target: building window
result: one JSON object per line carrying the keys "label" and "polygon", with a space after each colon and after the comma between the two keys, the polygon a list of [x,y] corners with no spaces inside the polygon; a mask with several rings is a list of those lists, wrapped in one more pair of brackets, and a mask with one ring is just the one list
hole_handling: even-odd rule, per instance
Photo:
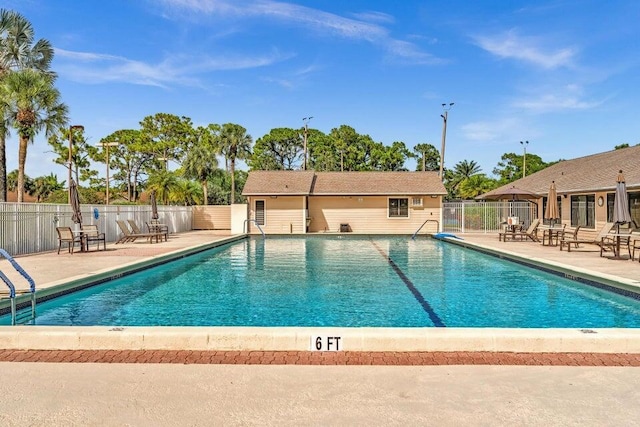
{"label": "building window", "polygon": [[412,200],[412,207],[422,207],[423,205],[423,199],[418,197],[413,197]]}
{"label": "building window", "polygon": [[263,200],[256,200],[255,203],[255,219],[258,225],[265,225],[265,201]]}
{"label": "building window", "polygon": [[571,227],[581,226],[587,228],[595,228],[595,195],[579,195],[575,196],[571,196]]}
{"label": "building window", "polygon": [[408,198],[389,198],[388,213],[389,218],[408,218]]}

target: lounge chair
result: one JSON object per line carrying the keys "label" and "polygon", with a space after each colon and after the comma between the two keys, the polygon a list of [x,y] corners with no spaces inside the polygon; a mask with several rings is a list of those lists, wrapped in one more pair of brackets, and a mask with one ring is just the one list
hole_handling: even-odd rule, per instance
{"label": "lounge chair", "polygon": [[564,237],[560,242],[560,249],[561,251],[565,245],[568,251],[571,252],[571,246],[573,243],[577,249],[581,243],[588,244],[594,244],[600,246],[602,251],[603,242],[603,238],[609,233],[610,233],[614,225],[613,223],[606,223],[599,232],[595,238],[579,238],[576,232],[576,236],[572,238],[568,236]]}
{"label": "lounge chair", "polygon": [[58,236],[59,244],[57,253],[59,254],[61,247],[63,243],[67,243],[68,247],[68,252],[73,255],[75,244],[79,242],[81,251],[84,243],[81,235],[75,235],[72,231],[70,227],[57,227],[56,229]]}
{"label": "lounge chair", "polygon": [[513,231],[515,232],[507,231],[499,233],[499,240],[506,241],[508,236],[515,240],[516,237],[520,237],[521,240],[528,238],[535,242],[539,242],[539,238],[537,236],[537,229],[540,223],[540,219],[536,217],[532,222],[528,228],[524,231]]}
{"label": "lounge chair", "polygon": [[102,242],[104,251],[106,248],[106,240],[105,233],[99,232],[97,225],[83,225],[82,228],[87,250],[89,249],[89,245],[92,241],[97,243],[97,250],[99,250],[100,242]]}
{"label": "lounge chair", "polygon": [[159,233],[135,233],[130,231],[125,221],[121,220],[116,221],[123,235],[115,244],[130,242],[134,242],[138,238],[147,238],[152,244],[155,237],[157,243],[159,240]]}

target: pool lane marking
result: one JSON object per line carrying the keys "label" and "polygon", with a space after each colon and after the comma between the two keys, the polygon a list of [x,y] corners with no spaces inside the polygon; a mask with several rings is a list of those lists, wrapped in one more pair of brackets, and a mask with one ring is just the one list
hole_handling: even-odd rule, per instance
{"label": "pool lane marking", "polygon": [[387,261],[395,272],[404,283],[424,310],[428,315],[430,319],[436,327],[447,327],[442,320],[435,312],[428,302],[411,281],[397,265],[390,256],[388,256],[374,241],[370,241],[376,249]]}

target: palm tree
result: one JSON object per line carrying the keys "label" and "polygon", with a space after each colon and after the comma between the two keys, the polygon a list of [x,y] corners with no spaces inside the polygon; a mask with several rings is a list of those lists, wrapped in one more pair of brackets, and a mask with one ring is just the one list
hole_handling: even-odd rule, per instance
{"label": "palm tree", "polygon": [[36,197],[36,201],[40,202],[48,197],[52,193],[58,190],[64,189],[63,184],[59,183],[56,175],[50,173],[49,175],[38,177],[34,179],[33,192],[32,190],[31,194]]}
{"label": "palm tree", "polygon": [[201,144],[193,147],[188,153],[182,166],[184,176],[198,181],[202,187],[204,205],[208,205],[208,180],[218,168],[218,163],[215,152],[209,146]]}
{"label": "palm tree", "polygon": [[223,125],[218,138],[218,146],[221,154],[228,160],[230,167],[229,171],[231,178],[231,183],[230,204],[235,204],[235,163],[236,159],[246,159],[250,154],[250,149],[252,142],[252,137],[246,133],[246,128],[236,124],[228,123]]}
{"label": "palm tree", "polygon": [[477,173],[463,180],[458,187],[458,196],[463,199],[473,199],[477,196],[488,192],[497,187],[497,181],[486,176],[485,174]]}
{"label": "palm tree", "polygon": [[[47,40],[41,39],[34,43],[34,31],[32,25],[19,13],[1,8],[0,13],[0,80],[10,72],[26,69],[33,69],[45,72],[49,70],[54,52],[52,46]],[[6,201],[7,182],[6,159],[6,139],[9,135],[11,124],[7,119],[7,104],[0,98],[0,202]]]}
{"label": "palm tree", "polygon": [[60,93],[54,86],[54,77],[29,69],[9,73],[4,77],[0,86],[0,99],[5,100],[10,121],[17,130],[19,137],[18,170],[18,202],[22,202],[24,198],[24,174],[28,143],[33,141],[34,136],[44,128],[47,138],[67,123],[67,106],[60,102]]}
{"label": "palm tree", "polygon": [[183,179],[177,181],[176,185],[171,192],[171,199],[185,206],[197,205],[202,203],[203,194],[199,185],[194,181]]}
{"label": "palm tree", "polygon": [[450,188],[455,193],[461,183],[472,176],[481,172],[481,168],[477,162],[473,161],[463,160],[455,165],[453,170],[451,174],[449,174],[450,180],[449,182]]}
{"label": "palm tree", "polygon": [[174,172],[166,170],[160,170],[150,176],[147,182],[147,190],[156,191],[157,197],[166,205],[168,204],[172,194],[176,189],[178,185],[178,178]]}

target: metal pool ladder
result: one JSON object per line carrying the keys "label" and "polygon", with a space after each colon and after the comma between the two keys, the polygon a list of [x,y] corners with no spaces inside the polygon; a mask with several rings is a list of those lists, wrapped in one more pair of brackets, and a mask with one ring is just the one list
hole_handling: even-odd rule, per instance
{"label": "metal pool ladder", "polygon": [[414,241],[417,235],[427,222],[434,222],[436,223],[438,227],[438,231],[440,231],[439,222],[438,220],[432,219],[427,219],[426,221],[422,223],[422,224],[416,231],[412,236],[412,238]]}
{"label": "metal pool ladder", "polygon": [[[30,286],[28,290],[16,290],[14,285],[4,273],[0,270],[0,278],[7,286],[9,290],[8,292],[0,292],[0,298],[6,295],[10,298],[11,312],[11,324],[15,325],[17,321],[32,320],[36,318],[36,289],[35,282],[15,260],[10,254],[3,249],[0,249],[0,255],[7,259],[15,269],[18,272],[26,279]],[[24,294],[29,293],[31,294],[31,309],[30,316],[26,313],[18,319],[16,317],[16,295]]]}
{"label": "metal pool ladder", "polygon": [[247,223],[249,222],[253,222],[260,231],[262,233],[262,237],[265,238],[265,234],[264,232],[257,221],[256,220],[246,219],[245,218],[243,225],[243,233],[245,233],[248,231],[244,231],[247,229]]}

